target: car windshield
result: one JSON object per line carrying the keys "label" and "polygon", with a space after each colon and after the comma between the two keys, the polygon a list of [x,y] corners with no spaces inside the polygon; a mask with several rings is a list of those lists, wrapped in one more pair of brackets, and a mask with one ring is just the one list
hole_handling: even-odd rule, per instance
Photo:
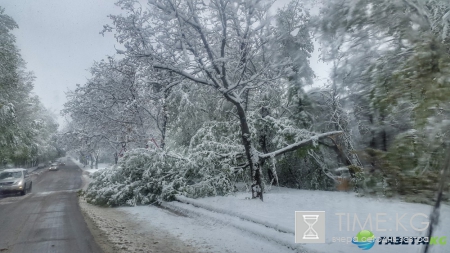
{"label": "car windshield", "polygon": [[304,252],[395,253],[399,252],[450,253],[450,37],[450,0],[58,0],[0,0],[0,172],[10,172],[0,176],[0,252],[216,252],[281,253]]}
{"label": "car windshield", "polygon": [[19,178],[22,176],[22,172],[20,171],[16,171],[18,172],[1,172],[0,175],[0,180],[6,179],[10,179]]}

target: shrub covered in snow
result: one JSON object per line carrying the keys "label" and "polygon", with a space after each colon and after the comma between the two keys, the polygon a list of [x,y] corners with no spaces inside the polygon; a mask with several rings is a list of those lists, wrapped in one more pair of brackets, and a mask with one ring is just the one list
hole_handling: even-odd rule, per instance
{"label": "shrub covered in snow", "polygon": [[[173,200],[175,195],[180,194],[190,197],[200,197],[207,196],[224,195],[234,191],[234,176],[231,170],[209,163],[205,157],[197,154],[183,157],[174,153],[157,150],[136,149],[126,153],[119,163],[114,169],[100,171],[93,174],[94,181],[92,182],[85,193],[85,197],[88,203],[105,206],[116,206],[146,204],[157,204],[163,201],[169,201]],[[203,159],[198,159],[198,157],[203,157]]]}

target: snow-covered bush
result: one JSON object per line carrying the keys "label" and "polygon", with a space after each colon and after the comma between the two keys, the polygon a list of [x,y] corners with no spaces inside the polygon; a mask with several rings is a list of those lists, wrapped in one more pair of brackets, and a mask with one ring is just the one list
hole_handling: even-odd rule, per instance
{"label": "snow-covered bush", "polygon": [[117,166],[111,170],[104,170],[93,174],[93,181],[86,191],[85,196],[88,203],[105,206],[116,206],[146,204],[157,204],[163,201],[169,201],[174,200],[175,195],[179,194],[194,198],[199,197],[219,195],[224,195],[234,190],[233,175],[229,169],[222,170],[221,172],[219,168],[200,160],[195,161],[196,154],[184,157],[175,153],[158,150],[135,149],[126,153]]}

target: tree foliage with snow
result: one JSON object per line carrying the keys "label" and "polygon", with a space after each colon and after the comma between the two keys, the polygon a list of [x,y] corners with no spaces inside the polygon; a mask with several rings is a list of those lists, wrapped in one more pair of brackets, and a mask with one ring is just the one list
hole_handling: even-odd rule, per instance
{"label": "tree foliage with snow", "polygon": [[13,163],[17,165],[24,166],[36,165],[39,161],[43,161],[58,156],[61,151],[56,141],[56,133],[58,126],[52,114],[45,109],[36,96],[32,93],[34,77],[32,73],[26,71],[25,64],[20,55],[19,50],[16,46],[14,37],[11,32],[14,28],[19,28],[12,18],[5,14],[3,9],[0,6],[0,167],[7,163]]}
{"label": "tree foliage with snow", "polygon": [[[448,3],[436,0],[418,1],[414,0],[392,1],[334,0],[322,7],[319,15],[312,17],[301,1],[294,0],[275,12],[271,8],[273,1],[199,0],[150,0],[146,6],[135,0],[120,0],[115,4],[123,10],[123,14],[110,16],[113,25],[104,25],[103,33],[112,32],[123,48],[117,49],[117,55],[95,64],[92,68],[92,78],[69,94],[65,112],[72,120],[71,129],[64,134],[81,153],[97,153],[101,149],[123,155],[115,171],[100,174],[87,193],[91,202],[112,205],[156,202],[170,199],[178,193],[195,197],[232,193],[235,178],[248,181],[253,198],[263,199],[264,185],[278,185],[311,189],[333,189],[337,183],[334,168],[349,167],[353,187],[359,191],[381,193],[387,196],[412,193],[417,185],[423,186],[423,193],[430,199],[434,188],[428,183],[437,181],[441,157],[448,144],[448,96],[449,47],[448,30],[450,11]],[[309,63],[314,47],[313,39],[319,39],[322,60],[332,63],[329,81],[322,87],[314,87],[305,92],[305,87],[314,83],[314,73]],[[149,172],[154,178],[141,179]],[[106,187],[114,183],[115,190]]]}
{"label": "tree foliage with snow", "polygon": [[[202,168],[196,175],[193,185],[211,184],[215,180],[220,183],[232,171],[249,179],[253,198],[263,199],[265,178],[262,167],[267,167],[268,184],[278,183],[276,168],[277,160],[293,151],[314,149],[322,139],[341,134],[341,130],[311,128],[313,120],[307,109],[309,103],[303,86],[312,84],[313,72],[309,65],[309,59],[313,49],[310,28],[310,17],[307,9],[298,1],[292,1],[274,15],[270,15],[271,1],[237,1],[231,0],[209,1],[149,1],[147,6],[142,6],[138,1],[122,0],[116,3],[126,14],[110,15],[114,25],[104,27],[104,32],[114,32],[116,38],[124,47],[117,50],[119,60],[115,61],[110,57],[109,62],[94,65],[95,72],[88,82],[71,93],[65,111],[80,128],[78,132],[89,132],[89,136],[107,135],[108,142],[114,144],[132,142],[128,139],[123,139],[120,129],[142,129],[130,131],[136,140],[147,141],[155,129],[160,130],[156,137],[162,141],[155,149],[159,152],[173,152]],[[114,62],[130,65],[132,74],[128,79],[124,71],[109,67]],[[144,143],[129,148],[144,147]],[[226,194],[226,191],[211,191],[217,193]],[[325,173],[318,166],[318,174]],[[137,92],[130,94],[131,88]],[[138,127],[139,122],[146,123]]]}
{"label": "tree foliage with snow", "polygon": [[352,107],[362,135],[369,137],[360,141],[361,148],[369,148],[362,156],[367,164],[371,166],[378,180],[371,180],[370,185],[388,195],[398,194],[407,195],[417,192],[418,187],[425,198],[413,197],[418,201],[430,200],[434,194],[435,183],[439,178],[438,174],[443,161],[442,157],[448,146],[448,106],[450,92],[448,80],[449,62],[448,39],[449,9],[448,1],[423,1],[408,0],[400,1],[359,1],[337,0],[325,8],[320,30],[325,44],[325,54],[330,60],[338,58],[342,60],[335,72],[341,81],[340,86]]}
{"label": "tree foliage with snow", "polygon": [[[252,181],[252,198],[263,198],[261,162],[264,160],[297,149],[313,139],[298,140],[281,149],[265,154],[255,148],[257,141],[252,138],[248,117],[249,93],[258,92],[266,86],[287,84],[287,77],[291,77],[300,82],[301,78],[308,80],[308,65],[301,61],[307,59],[310,48],[301,48],[310,41],[309,34],[304,31],[303,23],[307,21],[308,14],[298,1],[290,5],[293,9],[291,13],[286,10],[279,15],[279,24],[284,26],[276,32],[278,27],[271,22],[268,12],[272,3],[264,1],[211,1],[207,3],[200,1],[149,1],[148,11],[141,11],[139,6],[135,12],[134,1],[118,1],[122,8],[129,9],[130,16],[126,20],[134,20],[131,26],[121,18],[114,18],[118,37],[123,40],[126,49],[125,54],[131,57],[146,57],[154,68],[174,74],[187,81],[213,89],[230,104],[239,121],[241,140]],[[292,42],[288,40],[287,33],[299,28],[298,36]],[[285,37],[286,41],[280,50],[280,37]],[[304,53],[285,54],[293,50]],[[292,18],[282,19],[283,15],[292,15]],[[322,136],[336,134],[336,132],[331,132]],[[285,24],[287,19],[293,24]]]}
{"label": "tree foliage with snow", "polygon": [[85,194],[87,201],[98,205],[109,206],[115,206],[128,205],[133,206],[139,204],[158,204],[162,201],[169,201],[174,200],[176,195],[180,194],[192,197],[200,197],[222,195],[227,194],[234,191],[235,175],[232,169],[225,170],[219,164],[215,164],[210,161],[218,158],[207,155],[201,152],[197,153],[193,152],[191,156],[187,157],[181,157],[175,153],[162,150],[135,149],[127,152],[114,169],[97,172],[93,175],[94,181],[90,185]]}

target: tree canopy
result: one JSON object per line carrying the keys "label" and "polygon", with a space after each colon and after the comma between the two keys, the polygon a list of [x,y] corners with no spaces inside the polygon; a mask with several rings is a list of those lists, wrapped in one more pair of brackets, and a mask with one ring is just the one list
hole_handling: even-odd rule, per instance
{"label": "tree canopy", "polygon": [[20,55],[19,49],[16,47],[15,38],[11,31],[18,27],[14,20],[4,13],[4,9],[0,8],[0,167],[10,162],[19,165],[34,165],[38,162],[56,157],[61,151],[56,143],[56,138],[58,126],[54,117],[41,103],[38,97],[32,93],[34,76],[31,72],[27,72],[24,62]]}

